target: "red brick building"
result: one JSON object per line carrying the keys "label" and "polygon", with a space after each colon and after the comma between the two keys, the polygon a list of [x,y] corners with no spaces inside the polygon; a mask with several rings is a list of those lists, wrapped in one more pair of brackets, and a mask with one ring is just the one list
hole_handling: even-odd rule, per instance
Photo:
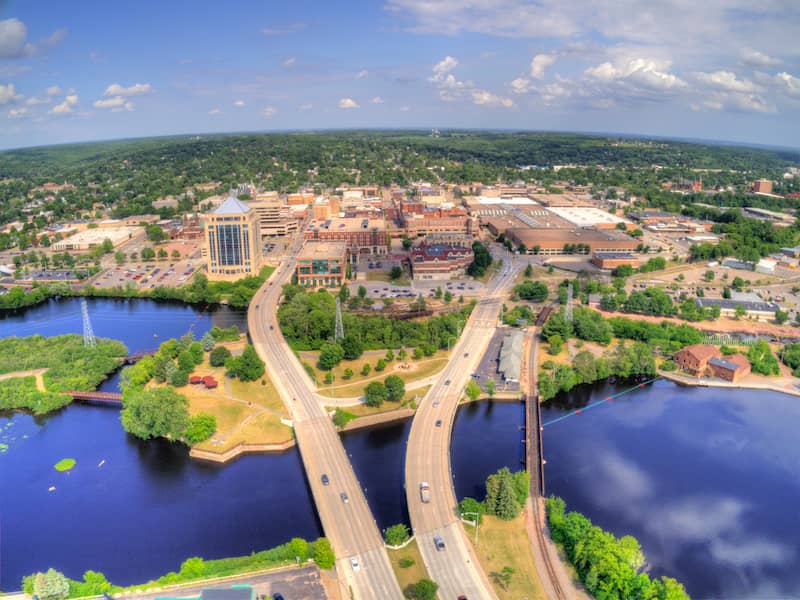
{"label": "red brick building", "polygon": [[464,276],[467,268],[473,259],[473,253],[470,248],[441,244],[423,245],[410,249],[410,263],[413,280],[441,280]]}
{"label": "red brick building", "polygon": [[721,351],[714,346],[706,344],[695,344],[683,348],[675,354],[674,360],[679,369],[695,376],[702,376],[706,373],[710,359],[721,358]]}
{"label": "red brick building", "polygon": [[719,358],[712,358],[708,363],[709,372],[712,376],[733,382],[737,381],[751,372],[751,365],[748,359],[741,354],[737,353]]}

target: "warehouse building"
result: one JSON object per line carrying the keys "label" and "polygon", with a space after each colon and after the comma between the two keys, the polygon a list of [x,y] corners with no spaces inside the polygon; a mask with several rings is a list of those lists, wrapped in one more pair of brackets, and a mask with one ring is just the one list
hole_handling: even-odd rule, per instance
{"label": "warehouse building", "polygon": [[75,234],[60,241],[53,243],[51,247],[53,251],[57,252],[74,251],[86,251],[96,247],[102,246],[105,240],[109,239],[114,247],[116,247],[132,239],[138,235],[143,235],[144,231],[141,227],[124,226],[120,227],[111,227],[88,229]]}
{"label": "warehouse building", "polygon": [[502,342],[499,359],[498,371],[502,376],[504,381],[510,383],[518,383],[520,379],[523,350],[523,331],[514,331],[506,335]]}
{"label": "warehouse building", "polygon": [[720,315],[726,317],[735,317],[737,306],[742,306],[745,310],[745,317],[759,321],[767,321],[775,319],[775,314],[780,308],[778,304],[772,302],[754,301],[747,301],[719,298],[696,298],[695,301],[698,307],[707,308],[715,305],[720,307]]}
{"label": "warehouse building", "polygon": [[592,256],[591,263],[601,269],[613,269],[617,267],[627,265],[638,268],[640,263],[639,259],[630,253],[612,252],[595,252]]}

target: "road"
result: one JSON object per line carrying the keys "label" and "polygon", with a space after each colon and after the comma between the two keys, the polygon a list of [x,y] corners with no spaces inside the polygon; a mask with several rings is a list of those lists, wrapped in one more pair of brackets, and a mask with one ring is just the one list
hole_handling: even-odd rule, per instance
{"label": "road", "polygon": [[[393,572],[381,537],[364,495],[331,420],[323,410],[310,379],[279,331],[276,311],[281,293],[281,285],[290,280],[303,237],[299,234],[298,239],[287,254],[287,258],[255,296],[248,311],[248,327],[255,349],[265,363],[269,375],[291,412],[297,441],[321,522],[337,556],[337,569],[340,575],[351,587],[356,599],[402,599],[401,591]],[[360,565],[357,571],[351,567],[350,558],[355,557]],[[329,479],[329,485],[323,485],[321,478],[324,473]],[[341,494],[347,494],[347,502],[343,501]]]}
{"label": "road", "polygon": [[[473,311],[455,348],[450,361],[422,402],[415,416],[409,436],[406,457],[406,493],[412,528],[429,574],[438,585],[441,600],[456,600],[461,594],[471,599],[496,597],[467,540],[457,514],[457,502],[452,483],[450,460],[450,438],[459,398],[473,370],[480,360],[495,331],[502,306],[502,295],[513,282],[518,270],[524,265],[521,260],[504,265],[502,273],[494,279]],[[431,500],[428,504],[421,501],[419,486],[422,481],[430,482]],[[435,536],[442,537],[446,549],[438,551],[434,543]],[[434,401],[440,402],[438,407],[433,407]],[[439,419],[442,425],[435,426]]]}

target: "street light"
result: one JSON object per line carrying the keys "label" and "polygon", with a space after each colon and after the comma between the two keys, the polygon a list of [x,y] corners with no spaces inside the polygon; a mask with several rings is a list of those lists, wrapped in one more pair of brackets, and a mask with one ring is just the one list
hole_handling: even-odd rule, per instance
{"label": "street light", "polygon": [[466,513],[462,513],[462,517],[466,516],[467,515],[474,515],[475,517],[474,523],[475,529],[475,543],[477,547],[478,541],[478,535],[479,517],[479,513],[475,512],[464,512]]}

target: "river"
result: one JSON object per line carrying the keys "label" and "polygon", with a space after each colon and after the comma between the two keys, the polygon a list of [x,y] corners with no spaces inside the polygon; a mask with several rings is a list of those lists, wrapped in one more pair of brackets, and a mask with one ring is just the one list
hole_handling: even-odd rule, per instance
{"label": "river", "polygon": [[800,572],[798,558],[800,531],[797,502],[800,497],[800,447],[797,443],[797,430],[800,423],[800,398],[772,392],[679,386],[664,380],[547,426],[548,421],[625,389],[608,384],[581,387],[543,406],[546,493],[563,497],[569,508],[586,514],[594,523],[619,535],[631,534],[640,541],[653,574],[672,576],[684,583],[692,598],[800,598]]}

